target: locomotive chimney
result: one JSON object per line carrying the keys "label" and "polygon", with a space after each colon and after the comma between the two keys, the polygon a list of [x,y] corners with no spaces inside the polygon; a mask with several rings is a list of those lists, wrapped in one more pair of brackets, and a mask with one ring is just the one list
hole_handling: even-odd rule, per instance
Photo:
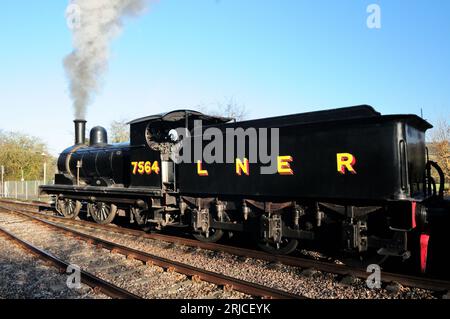
{"label": "locomotive chimney", "polygon": [[86,138],[85,139],[86,121],[84,120],[74,120],[75,128],[75,145],[85,144]]}

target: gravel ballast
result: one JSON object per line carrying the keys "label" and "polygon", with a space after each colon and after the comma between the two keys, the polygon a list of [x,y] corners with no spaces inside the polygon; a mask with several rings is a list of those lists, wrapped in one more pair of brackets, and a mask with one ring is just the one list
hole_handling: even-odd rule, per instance
{"label": "gravel ballast", "polygon": [[436,298],[432,291],[408,287],[397,287],[397,289],[391,289],[393,285],[389,283],[384,284],[381,289],[370,289],[364,280],[357,278],[343,278],[339,275],[323,272],[313,269],[302,269],[298,267],[276,264],[267,261],[251,258],[245,258],[222,252],[218,252],[184,246],[157,240],[125,234],[121,234],[102,229],[95,229],[91,227],[62,224],[66,227],[72,228],[80,232],[93,235],[104,240],[112,242],[161,257],[173,260],[210,271],[247,281],[282,290],[309,298],[330,299],[432,299]]}
{"label": "gravel ballast", "polygon": [[[152,265],[145,265],[139,261],[126,258],[122,255],[112,253],[108,250],[91,245],[80,239],[66,236],[64,233],[25,218],[18,217],[13,214],[2,212],[0,216],[0,226],[22,239],[82,269],[135,294],[145,298],[249,298],[250,296],[234,291],[227,291],[213,284],[202,281],[191,280],[184,275],[175,272],[165,271],[160,267]],[[41,278],[41,282],[52,287],[54,294],[42,295],[42,293],[35,295],[19,289],[16,294],[1,295],[6,298],[17,296],[21,298],[58,298],[58,294],[62,294],[60,298],[68,298],[62,293],[66,290],[70,293],[74,293],[64,285],[67,279],[66,275],[61,275],[53,269],[48,272],[60,278],[55,284],[50,278],[39,276],[39,272],[25,276],[29,278]],[[30,253],[24,250],[21,255],[17,255],[14,263],[10,260],[11,267],[6,261],[5,268],[11,270],[2,282],[6,286],[14,287],[21,283],[21,277],[14,274],[13,270],[19,267],[29,272],[35,272],[39,270],[35,264],[28,263],[34,258],[36,264],[43,263],[36,257],[30,257]],[[11,241],[7,241],[6,246],[15,247]],[[5,248],[1,254],[11,255]],[[84,297],[76,293],[75,297]],[[25,284],[28,288],[31,285]]]}

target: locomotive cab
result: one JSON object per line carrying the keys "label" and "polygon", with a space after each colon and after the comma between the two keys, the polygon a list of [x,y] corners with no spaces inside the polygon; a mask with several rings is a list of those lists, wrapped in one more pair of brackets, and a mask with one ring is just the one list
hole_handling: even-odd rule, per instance
{"label": "locomotive cab", "polygon": [[178,110],[167,113],[155,115],[134,120],[130,124],[131,168],[131,187],[156,187],[161,189],[166,192],[177,192],[176,175],[176,166],[172,159],[174,154],[174,146],[182,140],[182,136],[190,135],[191,130],[194,126],[194,122],[200,120],[203,124],[210,125],[229,122],[232,119],[215,116],[209,116],[196,111],[188,110]]}

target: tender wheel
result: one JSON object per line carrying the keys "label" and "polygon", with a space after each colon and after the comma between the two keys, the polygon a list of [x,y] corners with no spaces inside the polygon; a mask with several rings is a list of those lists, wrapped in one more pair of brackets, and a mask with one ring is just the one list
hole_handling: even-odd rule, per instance
{"label": "tender wheel", "polygon": [[292,253],[297,247],[298,245],[298,240],[296,239],[286,238],[282,238],[281,243],[276,243],[272,241],[262,241],[258,243],[258,245],[262,250],[267,252],[273,254],[283,255]]}
{"label": "tender wheel", "polygon": [[[280,255],[289,254],[297,248],[298,244],[298,240],[290,238],[283,237],[281,231],[284,225],[281,215],[275,215],[269,219],[264,214],[261,218],[262,232],[262,237],[258,243],[258,245],[262,250],[267,252],[271,254],[278,254]],[[280,232],[280,238],[276,240],[273,238],[277,232]],[[270,233],[269,228],[274,234],[269,237],[268,233]]]}
{"label": "tender wheel", "polygon": [[[208,233],[208,234],[201,232],[203,233],[194,233],[193,235],[198,241],[213,243],[219,241],[223,236],[223,235],[227,232],[220,229],[209,228]],[[224,212],[223,211],[222,219],[221,221],[225,222],[229,222],[230,220],[229,216]],[[217,221],[217,217],[213,217],[211,216],[209,217]]]}
{"label": "tender wheel", "polygon": [[80,201],[75,201],[71,199],[60,199],[62,200],[57,200],[56,205],[56,210],[60,213],[66,218],[71,219],[75,219],[78,215],[81,209],[82,205]]}
{"label": "tender wheel", "polygon": [[116,215],[117,211],[117,206],[113,204],[110,204],[102,202],[97,202],[99,203],[92,203],[88,204],[88,212],[95,222],[99,224],[108,224],[112,222]]}

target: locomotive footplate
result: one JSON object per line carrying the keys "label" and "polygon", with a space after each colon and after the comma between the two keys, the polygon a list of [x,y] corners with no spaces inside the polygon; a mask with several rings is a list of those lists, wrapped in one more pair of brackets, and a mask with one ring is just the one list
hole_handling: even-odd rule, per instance
{"label": "locomotive footplate", "polygon": [[140,188],[110,187],[83,186],[61,185],[40,186],[40,195],[53,195],[75,199],[93,201],[96,199],[100,199],[113,202],[133,203],[136,198],[161,197],[162,193],[160,189]]}

